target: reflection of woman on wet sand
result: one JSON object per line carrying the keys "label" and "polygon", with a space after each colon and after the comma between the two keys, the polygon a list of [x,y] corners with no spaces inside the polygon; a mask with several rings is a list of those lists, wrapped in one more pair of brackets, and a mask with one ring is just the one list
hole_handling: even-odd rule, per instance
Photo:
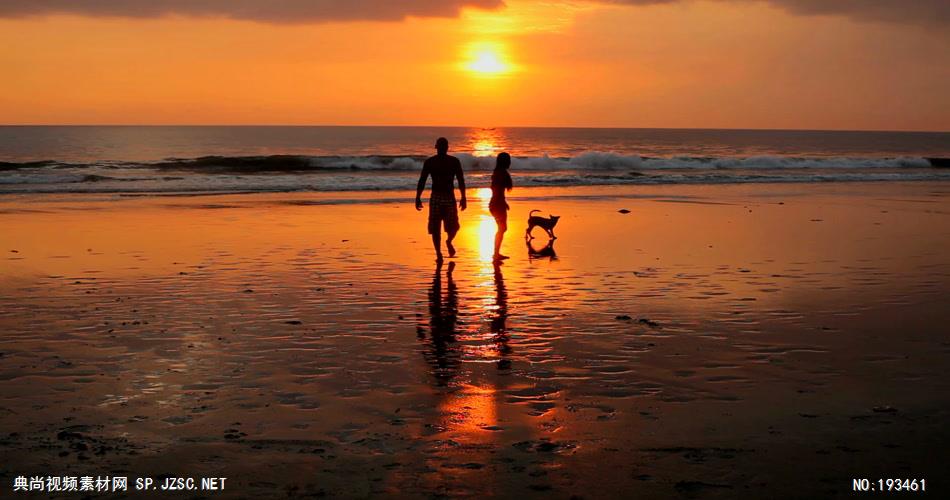
{"label": "reflection of woman on wet sand", "polygon": [[508,153],[503,152],[498,155],[496,162],[496,166],[492,174],[491,181],[491,187],[492,195],[489,205],[489,210],[495,219],[498,228],[495,236],[494,253],[493,257],[496,262],[508,258],[500,253],[500,249],[504,235],[507,229],[507,214],[509,207],[506,201],[505,195],[505,191],[510,191],[513,187],[512,179],[508,171],[511,163],[511,158]]}
{"label": "reflection of woman on wet sand", "polygon": [[511,352],[508,342],[509,338],[507,330],[508,307],[507,302],[508,296],[500,264],[496,262],[494,266],[494,282],[496,294],[495,303],[496,308],[494,315],[491,319],[491,331],[493,335],[493,340],[501,357],[498,362],[497,367],[500,369],[506,369],[510,368],[510,361],[504,358]]}
{"label": "reflection of woman on wet sand", "polygon": [[[423,354],[439,386],[447,386],[458,375],[462,362],[462,350],[458,343],[459,327],[459,302],[457,286],[453,278],[455,263],[451,262],[446,273],[447,283],[447,293],[443,294],[442,265],[437,265],[428,294],[429,318],[429,345]],[[507,326],[508,312],[508,294],[500,264],[495,262],[493,276],[495,295],[494,308],[487,308],[492,341],[499,356],[497,368],[505,371],[510,368],[511,362],[506,358],[511,351]],[[425,324],[418,324],[418,336],[420,340],[425,339]]]}

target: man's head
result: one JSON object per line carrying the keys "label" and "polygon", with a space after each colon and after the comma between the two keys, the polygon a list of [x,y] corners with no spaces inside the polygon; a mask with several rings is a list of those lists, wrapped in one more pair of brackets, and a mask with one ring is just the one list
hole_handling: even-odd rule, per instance
{"label": "man's head", "polygon": [[449,144],[447,139],[443,137],[439,137],[435,144],[435,148],[439,154],[446,154],[448,150]]}

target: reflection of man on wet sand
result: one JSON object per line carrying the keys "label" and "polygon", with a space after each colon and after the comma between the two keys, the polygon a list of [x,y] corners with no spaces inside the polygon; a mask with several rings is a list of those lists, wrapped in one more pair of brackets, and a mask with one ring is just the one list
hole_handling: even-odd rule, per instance
{"label": "reflection of man on wet sand", "polygon": [[[429,318],[429,346],[423,353],[439,386],[445,386],[458,375],[462,361],[462,350],[458,343],[459,329],[458,325],[459,307],[458,289],[453,277],[455,263],[450,261],[446,274],[446,293],[443,295],[442,265],[437,265],[428,294]],[[508,370],[512,363],[506,358],[511,352],[507,327],[508,311],[508,294],[499,262],[494,264],[495,307],[485,311],[489,313],[491,338],[499,357],[496,367],[501,370]],[[419,340],[425,339],[425,326],[420,324],[418,328]]]}
{"label": "reflection of man on wet sand", "polygon": [[[444,386],[456,375],[461,363],[461,354],[459,348],[455,345],[456,339],[458,316],[458,299],[457,288],[452,275],[455,266],[455,262],[450,262],[446,273],[447,283],[447,294],[443,302],[441,271],[441,264],[437,266],[429,293],[430,336],[431,350],[426,352],[426,358],[431,367],[439,385]],[[424,336],[421,327],[419,333],[420,339]]]}
{"label": "reflection of man on wet sand", "polygon": [[464,211],[467,206],[464,178],[460,161],[455,157],[447,154],[448,148],[448,140],[441,136],[436,143],[437,154],[429,158],[424,162],[417,188],[415,203],[416,209],[421,211],[423,207],[421,196],[428,178],[431,174],[432,180],[431,194],[429,200],[428,232],[431,236],[438,261],[442,261],[441,242],[441,225],[447,234],[446,245],[450,257],[454,257],[456,251],[452,243],[460,227],[454,191],[454,180],[458,179],[460,193],[459,208]]}

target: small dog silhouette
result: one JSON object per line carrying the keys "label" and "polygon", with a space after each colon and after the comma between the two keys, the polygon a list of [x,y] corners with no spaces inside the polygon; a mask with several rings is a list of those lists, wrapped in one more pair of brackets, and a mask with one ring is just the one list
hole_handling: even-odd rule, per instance
{"label": "small dog silhouette", "polygon": [[560,216],[551,215],[547,218],[540,216],[531,215],[535,212],[540,212],[540,210],[533,210],[529,213],[528,226],[525,234],[527,239],[533,239],[531,232],[534,227],[539,227],[545,230],[548,235],[551,240],[558,238],[554,235],[553,230],[559,220]]}

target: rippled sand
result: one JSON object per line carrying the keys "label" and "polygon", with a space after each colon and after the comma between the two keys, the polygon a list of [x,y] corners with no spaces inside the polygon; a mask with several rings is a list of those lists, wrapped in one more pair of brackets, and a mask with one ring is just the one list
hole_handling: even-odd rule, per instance
{"label": "rippled sand", "polygon": [[[17,475],[228,476],[224,497],[512,495],[568,497],[794,497],[849,495],[854,477],[925,478],[936,486],[948,458],[950,280],[950,187],[942,183],[894,184],[516,189],[505,251],[513,258],[497,268],[488,260],[494,228],[483,198],[463,213],[458,258],[434,265],[422,215],[411,208],[409,193],[248,195],[109,199],[71,196],[0,197],[0,479],[6,492]],[[530,250],[522,237],[527,213],[533,207],[562,216],[552,248],[538,237]]]}

